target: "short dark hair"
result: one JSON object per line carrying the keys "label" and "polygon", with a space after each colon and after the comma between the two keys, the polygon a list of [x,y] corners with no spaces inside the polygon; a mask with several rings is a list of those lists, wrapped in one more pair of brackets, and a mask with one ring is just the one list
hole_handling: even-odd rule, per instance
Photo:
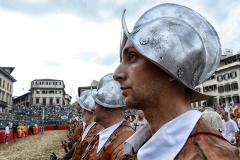
{"label": "short dark hair", "polygon": [[206,107],[206,102],[202,102],[204,103],[201,105],[205,105]]}
{"label": "short dark hair", "polygon": [[224,111],[224,113],[227,117],[228,116],[228,112]]}
{"label": "short dark hair", "polygon": [[213,106],[214,102],[218,101],[215,99],[217,98],[211,98],[206,101],[206,106],[210,107]]}

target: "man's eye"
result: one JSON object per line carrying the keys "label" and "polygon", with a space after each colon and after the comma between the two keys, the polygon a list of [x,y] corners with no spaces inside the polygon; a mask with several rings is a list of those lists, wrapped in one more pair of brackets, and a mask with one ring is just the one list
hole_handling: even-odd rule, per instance
{"label": "man's eye", "polygon": [[136,54],[135,53],[131,53],[129,54],[130,60],[136,57]]}

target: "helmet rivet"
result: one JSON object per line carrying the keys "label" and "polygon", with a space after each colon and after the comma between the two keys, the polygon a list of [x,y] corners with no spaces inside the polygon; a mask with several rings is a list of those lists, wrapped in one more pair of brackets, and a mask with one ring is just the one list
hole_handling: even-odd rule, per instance
{"label": "helmet rivet", "polygon": [[180,68],[178,71],[178,76],[179,78],[183,78],[183,76],[185,73],[185,68]]}
{"label": "helmet rivet", "polygon": [[140,42],[141,45],[145,45],[149,42],[149,38],[140,38],[139,42]]}
{"label": "helmet rivet", "polygon": [[163,58],[164,57],[160,57],[161,61]]}
{"label": "helmet rivet", "polygon": [[132,34],[134,34],[140,31],[140,29],[136,29],[132,31]]}

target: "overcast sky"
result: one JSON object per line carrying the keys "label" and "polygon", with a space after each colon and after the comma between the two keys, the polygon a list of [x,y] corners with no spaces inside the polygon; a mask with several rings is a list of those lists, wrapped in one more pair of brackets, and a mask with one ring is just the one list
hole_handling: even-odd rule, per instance
{"label": "overcast sky", "polygon": [[13,90],[13,96],[19,96],[27,92],[30,88],[30,82],[36,79],[43,79],[47,78],[63,80],[65,84],[65,91],[73,97],[73,103],[77,94],[77,88],[81,86],[89,86],[93,79],[98,80],[103,76],[114,71],[119,63],[119,49],[121,33],[121,18],[123,9],[126,9],[126,20],[129,30],[132,31],[133,26],[138,19],[145,11],[154,6],[161,3],[175,3],[184,5],[195,10],[204,16],[213,26],[217,32],[220,38],[223,51],[228,48],[233,50],[234,55],[240,50],[240,4],[238,0],[174,0],[170,1],[164,0],[66,0],[0,0],[0,67],[15,67],[12,76],[18,81],[14,83]]}

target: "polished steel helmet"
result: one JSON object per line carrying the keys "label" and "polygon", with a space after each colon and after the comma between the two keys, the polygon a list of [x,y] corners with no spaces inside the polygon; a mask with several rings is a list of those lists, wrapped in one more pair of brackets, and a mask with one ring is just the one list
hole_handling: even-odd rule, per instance
{"label": "polished steel helmet", "polygon": [[122,20],[123,33],[120,48],[120,55],[125,44],[128,38],[132,42],[137,51],[149,60],[155,64],[160,68],[175,78],[187,87],[193,90],[192,102],[198,101],[209,98],[210,95],[202,94],[194,90],[195,86],[199,85],[210,77],[214,73],[218,66],[221,55],[221,46],[218,35],[212,26],[205,18],[195,11],[187,7],[176,4],[161,4],[150,9],[142,15],[136,23],[132,32],[129,34],[125,21],[125,9],[123,13]]}
{"label": "polished steel helmet", "polygon": [[104,107],[111,108],[115,108],[124,107],[125,98],[122,95],[122,91],[120,88],[120,84],[116,81],[113,78],[113,73],[110,73],[101,78],[101,79],[98,84],[96,93],[92,93],[93,98],[95,102],[96,103]]}
{"label": "polished steel helmet", "polygon": [[95,103],[92,97],[92,92],[96,92],[96,89],[91,90],[93,91],[89,90],[86,90],[82,92],[79,99],[77,100],[80,106],[84,109],[91,112],[93,111],[91,109],[94,107]]}

